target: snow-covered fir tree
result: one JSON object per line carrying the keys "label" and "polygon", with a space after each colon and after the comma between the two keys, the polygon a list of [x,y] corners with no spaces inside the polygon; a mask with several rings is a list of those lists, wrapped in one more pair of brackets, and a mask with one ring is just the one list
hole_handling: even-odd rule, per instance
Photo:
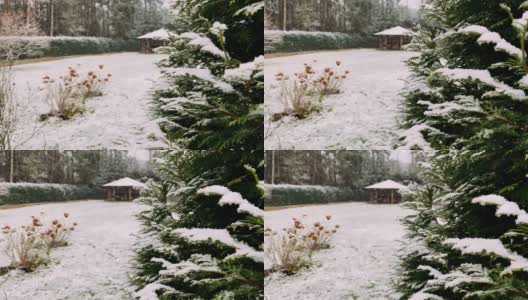
{"label": "snow-covered fir tree", "polygon": [[[248,32],[245,28],[255,23],[263,24],[263,6],[261,1],[231,1],[227,6],[222,0],[222,6],[230,8],[220,10],[234,15],[223,18],[218,13],[216,19],[206,20],[192,13],[192,17],[198,18],[195,32],[186,32],[174,36],[172,45],[159,50],[169,54],[169,58],[159,63],[164,74],[165,82],[155,95],[155,111],[161,120],[160,124],[168,139],[187,149],[257,149],[263,149],[263,121],[264,81],[262,49],[256,49],[253,44],[262,42],[257,40],[262,34],[252,37],[244,37],[244,34],[253,34],[252,30]],[[230,44],[241,42],[235,41],[231,31],[243,35],[239,38],[251,42],[242,48],[231,49]],[[201,1],[200,8],[210,11],[212,3],[219,5],[218,1]],[[225,24],[216,20],[227,19],[231,23]],[[247,59],[249,54],[253,55],[251,59]]]}
{"label": "snow-covered fir tree", "polygon": [[177,150],[168,150],[160,160],[158,174],[160,181],[150,183],[140,200],[149,207],[139,215],[143,229],[136,248],[135,271],[131,279],[137,285],[136,298],[144,299],[264,299],[263,276],[263,189],[259,184],[263,174],[263,142],[262,118],[263,90],[263,68],[262,49],[258,50],[252,41],[258,37],[248,36],[244,38],[248,43],[245,47],[233,48],[227,31],[250,34],[255,29],[245,27],[257,23],[263,26],[263,4],[258,1],[190,1],[175,1],[179,11],[187,14],[188,19],[193,20],[194,31],[174,35],[170,46],[161,49],[170,56],[160,63],[166,79],[155,93],[156,112],[162,119],[161,125],[167,136]]}
{"label": "snow-covered fir tree", "polygon": [[140,287],[136,294],[139,299],[263,299],[263,189],[259,184],[259,179],[263,173],[263,151],[214,151],[210,150],[198,151],[184,151],[168,151],[161,160],[159,173],[163,179],[160,183],[151,183],[140,200],[150,207],[139,215],[144,228],[136,246],[136,272],[133,277],[134,283]]}
{"label": "snow-covered fir tree", "polygon": [[528,1],[472,1],[468,0],[450,1],[430,0],[429,5],[430,24],[421,29],[410,48],[420,51],[419,55],[408,62],[414,74],[406,90],[406,129],[402,139],[403,147],[435,150],[425,173],[429,183],[407,195],[407,205],[416,212],[404,220],[408,235],[408,244],[402,256],[402,274],[398,286],[402,299],[528,299],[528,243],[525,218],[528,207],[528,84],[528,66],[525,44],[528,25]]}

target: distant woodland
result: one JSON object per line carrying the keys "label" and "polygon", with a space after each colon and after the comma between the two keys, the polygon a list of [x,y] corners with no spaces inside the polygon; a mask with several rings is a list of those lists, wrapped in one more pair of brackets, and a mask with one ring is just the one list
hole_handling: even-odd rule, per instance
{"label": "distant woodland", "polygon": [[[67,184],[100,185],[119,178],[128,177],[139,179],[146,177],[154,178],[152,160],[140,160],[134,157],[128,156],[126,151],[108,150],[86,151],[74,151],[40,150],[38,151],[0,151],[0,182],[62,183]],[[153,159],[158,152],[150,152]]]}
{"label": "distant woodland", "polygon": [[409,152],[411,161],[402,162],[391,155],[391,151],[315,151],[265,151],[265,158],[266,165],[265,172],[266,183],[283,184],[337,186],[354,188],[361,187],[381,181],[389,179],[407,183],[411,181],[420,182],[418,162],[425,160],[422,152],[418,151]]}
{"label": "distant woodland", "polygon": [[21,16],[28,22],[35,23],[40,30],[40,35],[56,36],[60,35],[75,36],[90,36],[124,38],[134,37],[145,32],[159,29],[168,17],[168,10],[162,7],[163,0],[0,0],[0,24],[3,15],[14,14]]}
{"label": "distant woodland", "polygon": [[312,31],[340,32],[355,33],[371,33],[383,30],[396,25],[410,27],[419,20],[420,14],[416,9],[409,8],[398,4],[401,0],[279,0],[265,0],[268,29]]}

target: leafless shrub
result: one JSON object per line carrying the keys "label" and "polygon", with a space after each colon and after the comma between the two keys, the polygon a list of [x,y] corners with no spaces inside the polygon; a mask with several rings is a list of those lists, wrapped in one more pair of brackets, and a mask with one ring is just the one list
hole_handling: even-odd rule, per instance
{"label": "leafless shrub", "polygon": [[69,218],[69,213],[64,213],[65,219],[61,220],[56,219],[52,221],[50,225],[40,233],[40,235],[48,251],[54,248],[67,246],[69,242],[69,238],[71,234],[75,229],[78,223],[74,222],[70,224],[65,221]]}
{"label": "leafless shrub", "polygon": [[[35,18],[30,16],[28,17],[21,13],[11,12],[0,13],[0,36],[36,36],[42,33]],[[4,60],[11,63],[17,60],[27,54],[33,51],[35,46],[33,42],[26,40],[23,41],[15,39],[5,39],[0,42],[0,59]]]}
{"label": "leafless shrub", "polygon": [[316,86],[312,83],[312,78],[314,74],[313,68],[309,65],[305,64],[303,72],[299,73],[295,73],[293,79],[282,73],[276,74],[276,80],[278,81],[280,90],[280,100],[284,108],[284,114],[291,115],[301,118],[305,118],[311,114],[320,111],[322,98],[316,91]]}
{"label": "leafless shrub", "polygon": [[64,213],[64,220],[55,219],[45,226],[44,214],[42,212],[40,217],[31,216],[32,220],[30,224],[21,226],[17,228],[6,225],[1,229],[6,243],[4,249],[4,253],[9,257],[11,262],[9,267],[23,270],[27,272],[31,272],[43,265],[49,263],[49,254],[53,248],[67,246],[71,232],[75,230],[77,223],[70,224],[65,220],[69,217],[69,213]]}
{"label": "leafless shrub", "polygon": [[275,231],[269,228],[265,229],[265,236],[266,254],[272,265],[270,272],[281,272],[290,275],[295,273],[303,268],[308,267],[312,264],[311,260],[313,252],[319,250],[329,248],[334,234],[338,231],[339,225],[330,225],[331,215],[327,215],[324,222],[316,222],[310,227],[306,227],[304,223],[298,218],[293,218],[293,225],[287,228],[284,228],[280,231]]}
{"label": "leafless shrub", "polygon": [[45,264],[49,261],[47,257],[46,252],[41,240],[38,235],[37,230],[38,224],[21,227],[17,229],[11,227],[7,225],[2,229],[5,236],[6,244],[4,252],[10,259],[11,263],[10,267],[14,268],[21,269],[27,272],[32,272],[40,266]]}
{"label": "leafless shrub", "polygon": [[341,88],[350,71],[340,71],[341,62],[336,60],[336,68],[328,67],[318,75],[315,69],[309,64],[305,62],[303,72],[295,73],[293,77],[288,76],[281,72],[274,76],[278,82],[280,90],[280,101],[284,108],[283,113],[274,115],[272,119],[274,121],[280,120],[285,115],[292,115],[300,119],[305,118],[311,114],[322,110],[322,103],[325,96],[333,94],[337,94],[341,92]]}
{"label": "leafless shrub", "polygon": [[104,87],[110,79],[112,75],[103,73],[104,65],[99,65],[97,71],[88,71],[84,76],[75,68],[69,66],[67,74],[56,79],[47,76],[43,77],[44,90],[46,90],[48,103],[50,107],[50,113],[41,116],[41,120],[44,120],[51,116],[56,116],[66,120],[71,118],[76,115],[84,113],[87,110],[85,106],[87,98],[99,96],[102,96]]}
{"label": "leafless shrub", "polygon": [[310,266],[310,259],[306,252],[300,235],[292,228],[290,228],[285,231],[274,231],[268,228],[265,232],[265,240],[266,250],[265,252],[272,264],[270,272],[282,272],[289,275],[294,274],[303,268]]}

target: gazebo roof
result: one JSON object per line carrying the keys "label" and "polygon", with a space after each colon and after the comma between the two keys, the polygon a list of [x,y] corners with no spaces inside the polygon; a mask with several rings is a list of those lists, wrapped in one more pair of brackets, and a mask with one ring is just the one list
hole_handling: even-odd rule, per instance
{"label": "gazebo roof", "polygon": [[129,187],[140,188],[144,188],[147,186],[146,185],[140,182],[135,180],[128,177],[126,177],[115,181],[113,181],[102,186],[105,187]]}
{"label": "gazebo roof", "polygon": [[375,35],[384,36],[411,36],[415,35],[415,32],[412,31],[407,29],[400,26],[397,26],[380,32],[375,34]]}
{"label": "gazebo roof", "polygon": [[173,33],[169,31],[164,28],[161,28],[161,29],[148,33],[138,37],[137,39],[145,39],[164,40],[168,40],[171,35],[175,35]]}
{"label": "gazebo roof", "polygon": [[399,190],[406,189],[407,187],[399,183],[392,180],[387,180],[382,182],[366,187],[366,189],[395,189]]}

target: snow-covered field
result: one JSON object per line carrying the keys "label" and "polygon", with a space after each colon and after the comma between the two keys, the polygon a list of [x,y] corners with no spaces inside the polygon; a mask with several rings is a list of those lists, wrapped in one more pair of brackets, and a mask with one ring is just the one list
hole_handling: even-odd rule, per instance
{"label": "snow-covered field", "polygon": [[[74,149],[78,150],[107,148],[118,149],[144,149],[163,146],[162,134],[157,124],[150,115],[149,103],[150,99],[149,93],[155,81],[160,75],[159,69],[154,64],[164,56],[135,53],[118,53],[77,57],[44,62],[21,65],[15,68],[15,77],[19,119],[19,129],[15,138],[15,143],[18,149]],[[55,78],[65,75],[68,71],[67,67],[76,67],[79,63],[82,69],[94,70],[100,64],[104,65],[104,71],[112,74],[112,78],[105,88],[105,94],[101,97],[89,98],[87,102],[88,112],[66,121],[54,118],[44,122],[39,122],[39,116],[46,113],[50,110],[46,97],[46,91],[40,91],[43,76]]]}
{"label": "snow-covered field", "polygon": [[286,276],[275,273],[266,279],[265,293],[268,300],[291,300],[344,299],[371,300],[378,299],[388,300],[394,293],[391,287],[391,279],[398,261],[396,255],[400,246],[399,241],[405,233],[398,220],[407,212],[398,205],[373,205],[365,203],[347,203],[321,206],[310,206],[269,212],[265,212],[265,226],[274,229],[279,229],[291,225],[292,218],[307,215],[305,224],[310,224],[314,221],[321,221],[326,214],[331,214],[333,223],[341,226],[334,238],[333,247],[329,249],[316,251],[314,255],[315,266],[292,276]]}
{"label": "snow-covered field", "polygon": [[[77,230],[72,233],[70,246],[53,249],[51,256],[52,264],[41,268],[32,273],[25,273],[18,271],[12,271],[4,276],[0,276],[0,299],[6,295],[8,300],[39,299],[130,299],[131,288],[128,283],[128,273],[130,269],[130,260],[133,254],[132,246],[136,239],[134,235],[141,228],[134,215],[141,210],[141,206],[130,202],[124,203],[97,201],[89,201],[40,205],[14,209],[0,210],[0,225],[19,225],[26,224],[31,222],[30,216],[44,212],[48,221],[62,216],[65,211],[71,214],[70,219],[79,223]],[[0,267],[8,264],[7,258],[4,253],[0,253]]]}
{"label": "snow-covered field", "polygon": [[[266,108],[265,129],[267,136],[264,147],[269,150],[284,149],[312,150],[317,149],[388,149],[395,143],[402,101],[399,94],[409,73],[403,61],[413,56],[414,52],[398,51],[380,51],[372,49],[359,49],[353,50],[315,53],[268,59],[265,62],[265,104]],[[313,115],[303,120],[288,117],[276,122],[270,122],[270,116],[283,110],[279,97],[275,76],[279,71],[289,75],[302,71],[304,63],[310,63],[318,72],[327,67],[334,67],[337,60],[342,61],[342,70],[349,70],[350,74],[343,85],[343,91],[340,95],[327,96],[324,101],[325,112]]]}

